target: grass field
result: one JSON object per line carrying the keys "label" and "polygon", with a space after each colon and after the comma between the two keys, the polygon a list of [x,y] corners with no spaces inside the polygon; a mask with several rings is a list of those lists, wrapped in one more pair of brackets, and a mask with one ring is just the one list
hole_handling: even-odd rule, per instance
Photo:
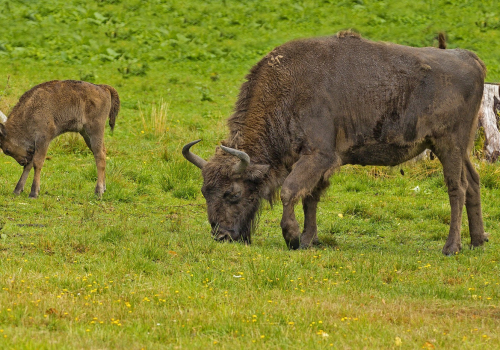
{"label": "grass field", "polygon": [[0,349],[181,349],[211,348],[368,349],[495,349],[500,348],[500,168],[475,157],[473,161],[481,176],[484,221],[491,240],[483,249],[468,250],[469,237],[466,215],[462,225],[463,252],[450,258],[440,253],[448,232],[450,210],[440,164],[437,160],[403,165],[404,177],[399,168],[345,167],[331,178],[332,185],[318,207],[320,247],[303,251],[287,251],[280,229],[281,205],[264,204],[252,245],[218,244],[210,239],[199,170],[183,159],[180,150],[185,143],[202,137],[196,151],[207,160],[227,133],[225,120],[230,114],[241,83],[251,66],[275,46],[296,38],[331,34],[351,27],[367,38],[417,46],[436,46],[435,33],[446,30],[449,48],[459,47],[474,50],[488,66],[487,81],[500,81],[500,12],[496,1],[294,1],[141,1],[137,0],[61,1],[0,1],[0,110],[7,114],[25,90],[51,79],[80,79],[115,86],[123,103],[113,134],[106,130],[107,164],[107,191],[100,201],[93,194],[96,178],[94,159],[79,135],[66,134],[52,142],[42,173],[40,197],[35,200],[11,194],[23,169],[4,154],[0,160]]}

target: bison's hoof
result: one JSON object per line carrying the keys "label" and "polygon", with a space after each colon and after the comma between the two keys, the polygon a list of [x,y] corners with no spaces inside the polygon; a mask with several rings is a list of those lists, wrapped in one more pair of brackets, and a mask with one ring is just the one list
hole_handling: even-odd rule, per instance
{"label": "bison's hoof", "polygon": [[300,249],[309,249],[315,247],[322,246],[322,244],[319,240],[315,239],[307,243],[302,241],[300,244]]}
{"label": "bison's hoof", "polygon": [[471,248],[479,247],[483,245],[485,242],[489,242],[489,233],[486,233],[485,231],[485,233],[478,238],[479,237],[475,237],[471,238]]}
{"label": "bison's hoof", "polygon": [[295,239],[287,240],[287,242],[286,242],[289,249],[294,250],[296,250],[300,248],[300,239],[298,238]]}
{"label": "bison's hoof", "polygon": [[15,195],[20,195],[22,192],[22,190],[14,190],[13,193]]}
{"label": "bison's hoof", "polygon": [[444,255],[449,256],[451,256],[459,253],[461,249],[461,245],[459,243],[458,245],[454,244],[452,245],[445,245],[442,251]]}
{"label": "bison's hoof", "polygon": [[304,244],[300,244],[300,245],[299,249],[302,250],[306,250],[312,248],[313,245],[311,244],[306,245]]}

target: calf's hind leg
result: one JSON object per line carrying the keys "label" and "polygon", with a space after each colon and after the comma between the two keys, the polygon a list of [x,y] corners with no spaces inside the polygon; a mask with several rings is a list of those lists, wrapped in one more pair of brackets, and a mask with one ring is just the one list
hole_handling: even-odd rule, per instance
{"label": "calf's hind leg", "polygon": [[23,192],[26,181],[29,175],[29,173],[33,167],[33,161],[30,162],[30,163],[25,166],[24,167],[23,172],[15,188],[13,193],[17,195],[18,195]]}
{"label": "calf's hind leg", "polygon": [[104,125],[102,128],[100,127],[93,130],[89,133],[85,131],[81,132],[81,134],[90,150],[93,152],[96,164],[97,172],[97,181],[95,189],[95,194],[100,198],[106,189],[105,180],[105,173],[106,159],[104,143]]}
{"label": "calf's hind leg", "polygon": [[[322,179],[325,173],[335,164],[336,158],[333,154],[327,155],[318,152],[310,155],[302,155],[299,160],[295,163],[292,171],[286,179],[282,187],[281,194],[281,198],[283,205],[283,214],[281,223],[282,231],[285,240],[288,247],[292,249],[298,249],[301,244],[300,229],[297,221],[295,217],[294,207],[299,198],[309,195],[315,188]],[[305,198],[306,225],[303,237],[309,244],[316,234],[316,208],[319,197],[319,193],[317,197],[313,197],[309,199]],[[314,215],[314,220],[311,219]]]}
{"label": "calf's hind leg", "polygon": [[468,156],[465,161],[465,166],[467,174],[467,181],[468,185],[466,193],[466,199],[465,203],[469,224],[469,228],[471,239],[471,247],[477,247],[482,245],[489,240],[488,239],[484,231],[481,206],[480,191],[480,182],[479,177],[472,164]]}

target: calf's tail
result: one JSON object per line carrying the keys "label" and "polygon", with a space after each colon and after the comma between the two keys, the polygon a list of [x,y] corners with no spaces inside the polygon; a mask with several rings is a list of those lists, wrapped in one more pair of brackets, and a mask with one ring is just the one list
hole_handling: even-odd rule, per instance
{"label": "calf's tail", "polygon": [[109,115],[109,125],[112,131],[114,130],[115,122],[117,116],[120,109],[120,101],[119,96],[116,90],[112,87],[108,85],[103,84],[99,85],[99,86],[109,91],[109,92],[111,96],[111,107]]}

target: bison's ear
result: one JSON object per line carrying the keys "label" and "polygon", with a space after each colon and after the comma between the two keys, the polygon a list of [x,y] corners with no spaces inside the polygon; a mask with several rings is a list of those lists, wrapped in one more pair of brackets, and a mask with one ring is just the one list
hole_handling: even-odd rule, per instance
{"label": "bison's ear", "polygon": [[255,164],[251,164],[246,170],[245,173],[247,178],[253,181],[257,181],[259,182],[263,180],[269,172],[270,166],[268,165]]}
{"label": "bison's ear", "polygon": [[1,139],[5,138],[5,133],[6,135],[5,128],[4,124],[0,123],[0,138],[3,138]]}

